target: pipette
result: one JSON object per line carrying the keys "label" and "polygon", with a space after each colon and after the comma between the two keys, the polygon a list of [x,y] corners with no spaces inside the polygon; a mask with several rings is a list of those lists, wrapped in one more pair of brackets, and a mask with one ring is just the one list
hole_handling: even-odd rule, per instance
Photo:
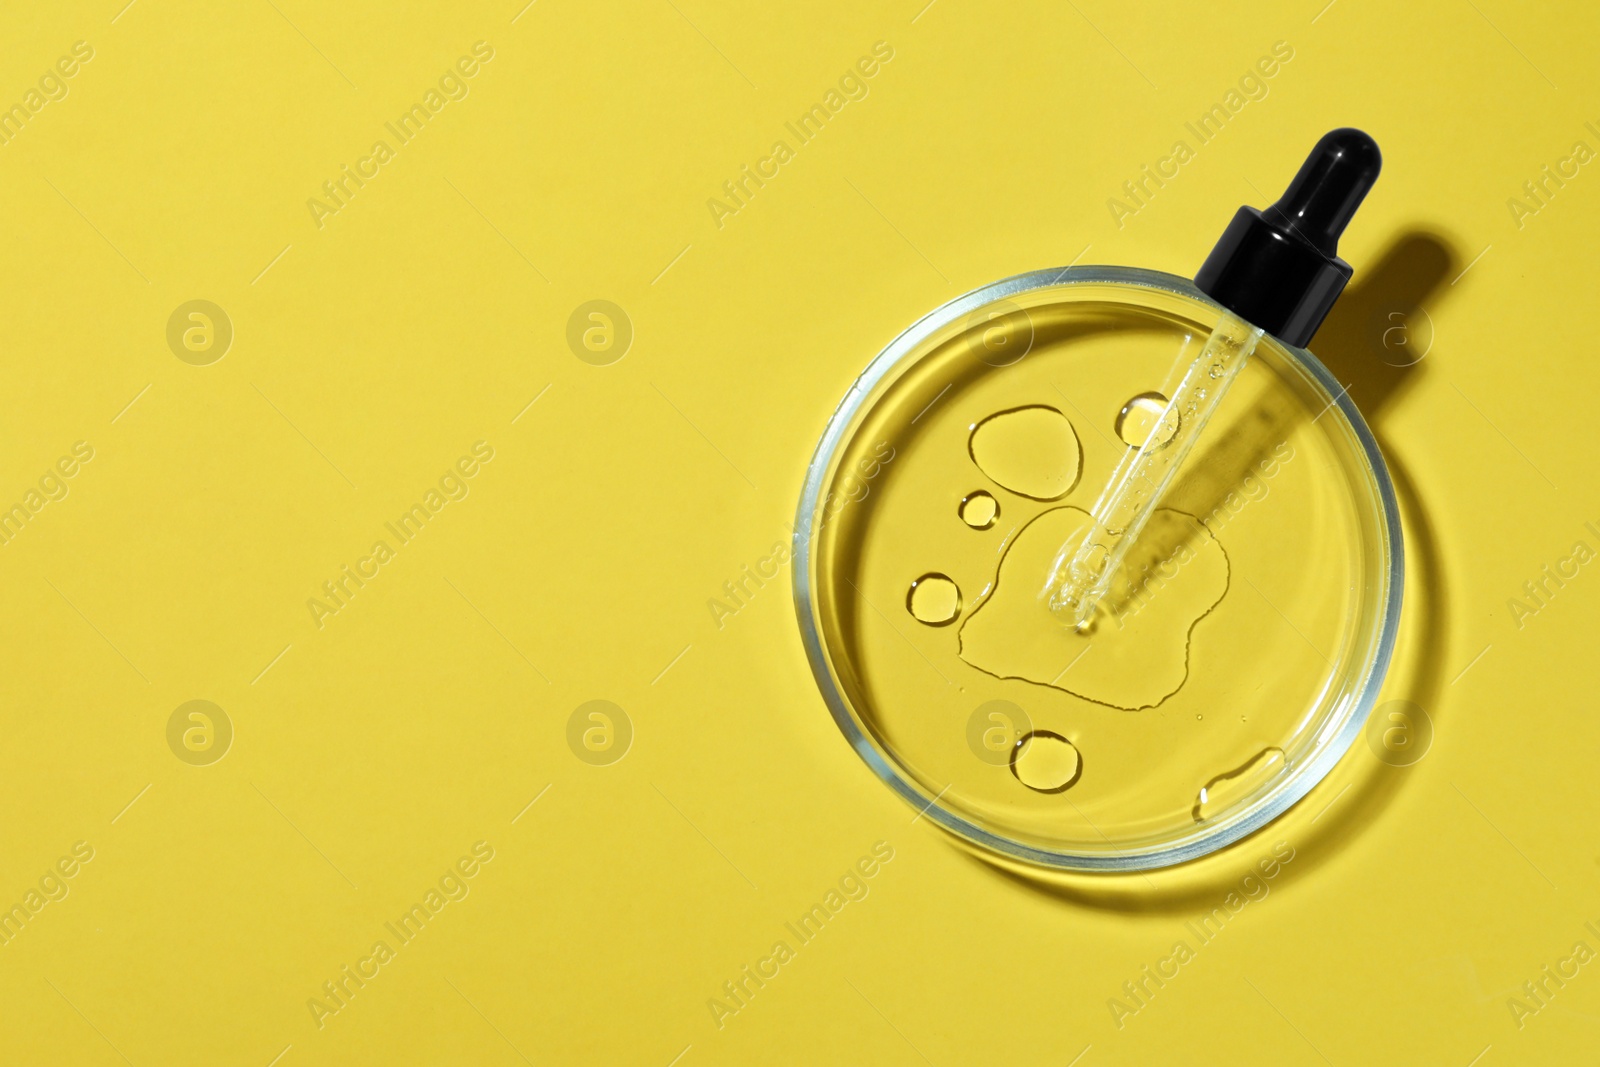
{"label": "pipette", "polygon": [[1354,272],[1337,254],[1337,240],[1380,173],[1382,157],[1374,140],[1359,129],[1343,128],[1328,133],[1318,142],[1279,201],[1262,211],[1241,207],[1195,277],[1195,286],[1224,309],[1199,355],[1186,367],[1173,368],[1180,383],[1142,446],[1125,454],[1093,507],[1090,524],[1081,541],[1074,537],[1058,552],[1042,594],[1053,613],[1081,631],[1088,630],[1096,610],[1109,591],[1120,565],[1228,390],[1265,334],[1302,349],[1309,342]]}

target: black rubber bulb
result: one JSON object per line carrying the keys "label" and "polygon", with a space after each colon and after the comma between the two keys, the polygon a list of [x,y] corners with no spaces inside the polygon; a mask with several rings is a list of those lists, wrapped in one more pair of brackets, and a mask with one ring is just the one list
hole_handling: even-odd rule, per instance
{"label": "black rubber bulb", "polygon": [[1327,134],[1317,143],[1281,199],[1263,211],[1241,207],[1195,277],[1196,287],[1246,321],[1292,345],[1303,348],[1313,336],[1353,273],[1351,267],[1337,256],[1338,239],[1379,175],[1382,155],[1372,138],[1360,130],[1342,127]]}
{"label": "black rubber bulb", "polygon": [[1329,256],[1337,255],[1337,241],[1359,205],[1377,178],[1381,167],[1381,155],[1375,142],[1362,131],[1346,128],[1330,132],[1319,141],[1279,201],[1269,209],[1303,238]]}

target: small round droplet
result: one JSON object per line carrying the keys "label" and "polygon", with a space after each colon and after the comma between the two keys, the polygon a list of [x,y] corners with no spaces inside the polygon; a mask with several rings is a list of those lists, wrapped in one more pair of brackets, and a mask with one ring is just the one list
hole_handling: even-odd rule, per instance
{"label": "small round droplet", "polygon": [[1010,765],[1013,775],[1028,788],[1044,793],[1057,793],[1065,791],[1077,781],[1082,772],[1082,759],[1076,747],[1063,736],[1050,731],[1036,730],[1028,733],[1019,740],[1013,752]]}
{"label": "small round droplet", "polygon": [[981,530],[992,528],[999,516],[999,504],[992,495],[981,489],[967,495],[961,502],[959,512],[961,519],[971,528]]}
{"label": "small round droplet", "polygon": [[932,626],[947,625],[956,619],[961,609],[961,598],[959,589],[955,582],[947,576],[936,572],[930,572],[916,579],[911,585],[907,595],[907,609],[919,621]]}
{"label": "small round droplet", "polygon": [[1118,436],[1130,446],[1136,448],[1141,447],[1154,434],[1156,445],[1164,445],[1175,435],[1179,421],[1178,412],[1168,412],[1169,400],[1160,392],[1146,392],[1133,397],[1123,406],[1116,420],[1115,428]]}

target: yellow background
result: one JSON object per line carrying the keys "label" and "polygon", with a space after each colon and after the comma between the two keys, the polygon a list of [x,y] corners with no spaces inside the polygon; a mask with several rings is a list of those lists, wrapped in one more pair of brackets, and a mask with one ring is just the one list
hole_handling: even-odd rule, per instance
{"label": "yellow background", "polygon": [[[985,4],[956,0],[750,8],[701,0],[313,4],[303,0],[108,0],[9,7],[0,18],[0,106],[17,102],[81,39],[95,54],[0,151],[0,505],[20,500],[77,440],[95,454],[0,552],[0,903],[19,902],[78,840],[95,854],[0,952],[4,1063],[923,1063],[1590,1063],[1600,966],[1589,964],[1520,1025],[1506,1003],[1600,920],[1592,683],[1600,583],[1587,566],[1519,629],[1506,604],[1599,521],[1588,399],[1600,386],[1590,338],[1600,183],[1589,164],[1520,225],[1506,202],[1600,126],[1592,7],[1456,0],[1417,3]],[[999,277],[1076,260],[1192,273],[1237,205],[1274,198],[1316,137],[1344,123],[1372,131],[1386,154],[1385,174],[1341,246],[1358,279],[1316,344],[1370,419],[1403,487],[1410,555],[1405,642],[1386,697],[1419,703],[1436,731],[1425,759],[1396,770],[1359,743],[1325,784],[1265,834],[1178,872],[1039,885],[972,860],[890,795],[844,744],[814,691],[784,578],[717,627],[706,602],[783,538],[814,441],[855,374],[899,329],[952,296]],[[306,605],[479,440],[495,450],[469,487],[320,629]],[[880,840],[895,850],[870,887],[719,1029],[707,1005]],[[881,40],[894,59],[720,229],[705,204]],[[1107,1005],[1280,840],[1296,851],[1276,879],[1119,1029]],[[479,840],[495,858],[321,1028],[307,1004]],[[320,229],[307,204],[480,40],[495,56]],[[1106,205],[1281,40],[1294,58],[1120,228]],[[624,307],[636,334],[623,360],[594,367],[567,348],[567,317],[592,298]],[[195,698],[216,702],[236,731],[225,759],[192,767],[167,746],[168,717]],[[594,698],[624,708],[634,739],[621,762],[592,767],[567,747],[568,716]],[[195,367],[167,347],[167,318],[195,298],[223,307],[235,336],[221,361]]]}

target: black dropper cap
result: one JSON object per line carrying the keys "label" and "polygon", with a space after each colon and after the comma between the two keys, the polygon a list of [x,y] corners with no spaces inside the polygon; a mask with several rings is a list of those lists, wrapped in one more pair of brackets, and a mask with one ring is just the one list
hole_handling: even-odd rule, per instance
{"label": "black dropper cap", "polygon": [[1381,171],[1381,155],[1375,141],[1360,129],[1342,128],[1328,133],[1318,142],[1280,200],[1263,211],[1241,206],[1195,277],[1195,286],[1236,315],[1291,345],[1303,348],[1316,332],[1352,274],[1352,268],[1337,256],[1337,240]]}

